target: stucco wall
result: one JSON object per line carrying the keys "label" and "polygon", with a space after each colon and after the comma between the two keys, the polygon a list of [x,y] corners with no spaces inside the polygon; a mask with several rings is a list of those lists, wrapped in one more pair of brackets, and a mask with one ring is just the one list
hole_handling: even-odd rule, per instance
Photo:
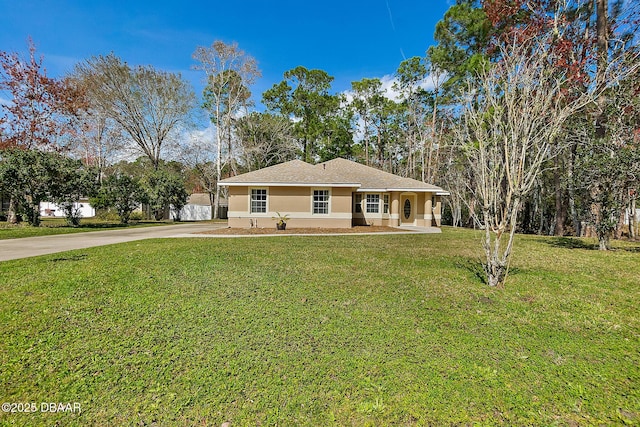
{"label": "stucco wall", "polygon": [[[275,227],[277,212],[283,215],[288,215],[287,228],[317,227],[336,228],[347,228],[353,225],[373,225],[396,226],[407,222],[402,221],[402,195],[410,195],[414,212],[412,225],[421,226],[440,226],[441,198],[430,193],[412,193],[390,192],[389,197],[389,213],[383,213],[383,198],[385,193],[374,193],[380,195],[380,213],[366,213],[366,193],[362,193],[362,214],[352,213],[352,198],[355,188],[299,187],[256,187],[230,186],[229,191],[229,227],[247,228],[257,223],[257,227],[266,228]],[[251,188],[267,188],[267,213],[249,213]],[[313,189],[326,189],[330,190],[329,214],[312,214]]]}
{"label": "stucco wall", "polygon": [[[246,228],[256,224],[262,228],[275,227],[277,213],[288,215],[287,228],[314,227],[343,228],[351,227],[351,188],[303,187],[256,187],[230,186],[229,191],[229,227],[235,227]],[[251,188],[267,188],[267,213],[249,213]],[[329,205],[329,214],[313,214],[313,190],[329,190],[330,194]]]}
{"label": "stucco wall", "polygon": [[248,212],[249,200],[248,194],[249,190],[248,187],[239,187],[233,186],[228,188],[228,194],[229,212],[233,211],[236,212]]}

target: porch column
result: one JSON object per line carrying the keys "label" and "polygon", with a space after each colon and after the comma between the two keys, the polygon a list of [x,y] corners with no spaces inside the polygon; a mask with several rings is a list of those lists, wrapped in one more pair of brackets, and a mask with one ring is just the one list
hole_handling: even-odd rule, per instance
{"label": "porch column", "polygon": [[390,192],[390,208],[389,225],[395,227],[400,225],[400,192]]}
{"label": "porch column", "polygon": [[435,199],[436,203],[433,212],[435,221],[437,226],[440,227],[441,225],[441,196],[435,196]]}
{"label": "porch column", "polygon": [[433,205],[432,201],[432,197],[431,193],[424,193],[425,199],[424,222],[424,226],[429,227],[433,226],[432,225],[433,219],[432,209]]}

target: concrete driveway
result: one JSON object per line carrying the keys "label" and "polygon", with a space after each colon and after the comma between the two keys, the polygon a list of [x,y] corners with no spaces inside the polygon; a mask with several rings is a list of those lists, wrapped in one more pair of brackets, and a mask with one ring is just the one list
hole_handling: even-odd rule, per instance
{"label": "concrete driveway", "polygon": [[16,239],[0,240],[0,261],[4,261],[79,249],[153,238],[184,237],[190,237],[190,234],[220,228],[227,227],[226,223],[185,223],[175,225],[117,229],[103,231],[83,232],[70,234],[34,237]]}

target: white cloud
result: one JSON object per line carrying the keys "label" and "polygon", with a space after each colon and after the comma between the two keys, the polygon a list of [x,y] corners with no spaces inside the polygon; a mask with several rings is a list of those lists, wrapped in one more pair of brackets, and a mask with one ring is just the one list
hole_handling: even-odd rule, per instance
{"label": "white cloud", "polygon": [[170,160],[178,160],[192,165],[198,163],[206,161],[211,161],[215,159],[215,145],[216,141],[215,134],[216,130],[214,125],[210,123],[206,128],[196,129],[187,129],[183,128],[175,131],[174,135],[163,148],[163,158]]}
{"label": "white cloud", "polygon": [[[394,85],[397,81],[396,77],[392,75],[385,75],[380,78],[381,84],[381,88],[386,98],[396,102],[400,101],[400,92],[395,89]],[[435,79],[432,75],[429,75],[418,84],[418,87],[428,91],[432,90],[437,86]],[[364,137],[364,129],[363,131],[364,122],[360,119],[357,124],[354,135],[354,141],[361,141]],[[345,97],[347,103],[351,103],[353,100],[353,91],[347,90],[342,93]],[[440,75],[440,84],[442,84],[444,76]]]}
{"label": "white cloud", "polygon": [[[379,78],[382,84],[382,90],[384,94],[387,98],[396,102],[400,100],[400,92],[394,89],[394,84],[397,83],[397,78],[392,75],[384,75],[383,77]],[[428,91],[433,90],[436,85],[433,76],[429,75],[418,84],[419,87],[423,89]],[[343,92],[344,97],[345,96],[348,103],[352,102],[353,98],[353,91],[348,90]]]}

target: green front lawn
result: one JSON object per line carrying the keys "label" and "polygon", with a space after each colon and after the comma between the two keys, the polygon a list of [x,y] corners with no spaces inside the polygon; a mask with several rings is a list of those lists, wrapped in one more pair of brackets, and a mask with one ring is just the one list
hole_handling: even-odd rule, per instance
{"label": "green front lawn", "polygon": [[[0,425],[219,425],[228,420],[234,425],[603,425],[640,424],[640,245],[620,244],[616,251],[603,253],[589,249],[593,241],[519,236],[507,286],[502,290],[490,289],[480,282],[478,265],[480,234],[467,230],[445,229],[441,235],[166,239],[141,241],[0,263],[0,402],[36,402],[37,413],[0,413]],[[81,413],[41,413],[41,402],[80,403]]]}

